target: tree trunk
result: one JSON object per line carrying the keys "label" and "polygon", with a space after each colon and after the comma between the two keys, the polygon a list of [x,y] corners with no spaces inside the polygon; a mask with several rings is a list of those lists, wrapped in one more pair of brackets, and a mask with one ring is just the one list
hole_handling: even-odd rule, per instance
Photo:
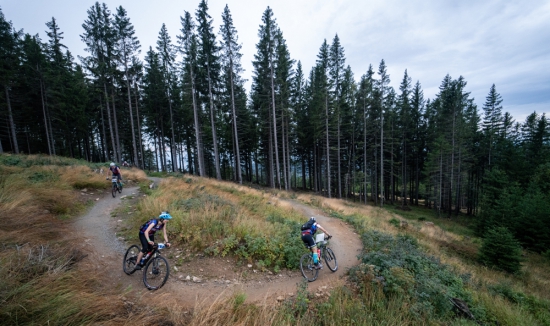
{"label": "tree trunk", "polygon": [[270,73],[271,85],[272,101],[273,123],[273,131],[274,149],[276,164],[276,180],[280,190],[281,188],[280,174],[279,161],[278,153],[277,132],[276,115],[275,98],[273,70],[273,62],[270,56],[270,69],[271,75]]}
{"label": "tree trunk", "polygon": [[118,129],[117,117],[115,103],[115,95],[113,90],[112,97],[113,111],[113,115],[114,121],[113,119],[114,124],[116,144],[116,158],[119,163],[121,163],[122,159],[121,151],[119,134]]}
{"label": "tree trunk", "polygon": [[216,172],[216,176],[217,180],[221,180],[220,165],[219,160],[218,145],[216,132],[215,121],[214,107],[212,89],[211,79],[210,72],[210,65],[207,65],[208,82],[209,94],[210,108],[211,124],[213,141],[214,151],[214,160]]}
{"label": "tree trunk", "polygon": [[126,72],[126,77],[127,93],[129,110],[130,116],[131,128],[131,132],[133,151],[133,158],[134,162],[133,164],[138,166],[139,167],[138,155],[135,137],[134,123],[131,96],[131,89],[128,75]]}
{"label": "tree trunk", "polygon": [[238,184],[242,184],[242,179],[241,168],[240,157],[239,140],[237,128],[237,120],[235,100],[234,92],[233,69],[233,62],[230,58],[230,65],[229,69],[230,75],[231,99],[233,120],[233,129],[235,148],[235,160],[237,180]]}
{"label": "tree trunk", "polygon": [[205,171],[204,158],[202,144],[200,134],[200,127],[199,123],[198,110],[195,95],[195,81],[192,66],[190,63],[189,68],[190,72],[190,76],[192,87],[191,91],[192,93],[192,100],[194,117],[196,145],[196,162],[198,165],[198,175],[203,177],[206,175]]}
{"label": "tree trunk", "polygon": [[327,93],[325,96],[325,111],[326,117],[325,115],[326,143],[326,150],[327,172],[327,197],[331,199],[331,178],[330,157],[330,153],[329,132],[329,118],[328,97],[328,89],[327,91],[326,89]]}
{"label": "tree trunk", "polygon": [[341,186],[342,182],[341,181],[341,164],[340,149],[341,143],[340,139],[341,135],[341,128],[340,113],[338,113],[337,122],[337,163],[338,169],[337,167],[338,178],[337,176],[338,184],[338,198],[342,198],[342,191]]}
{"label": "tree trunk", "polygon": [[139,167],[144,168],[145,166],[145,160],[143,150],[143,145],[141,132],[140,119],[139,113],[138,96],[139,88],[138,90],[137,82],[134,82],[135,86],[135,101],[136,113],[137,127],[138,135],[139,147],[139,151],[141,158],[141,166],[137,160],[136,163]]}
{"label": "tree trunk", "polygon": [[6,84],[5,86],[5,90],[6,98],[7,102],[8,114],[10,129],[13,141],[13,149],[17,155],[18,153],[19,155],[19,149],[16,135],[15,126],[13,118],[11,104],[9,94],[8,86]]}
{"label": "tree trunk", "polygon": [[110,133],[112,146],[113,152],[113,160],[116,160],[116,149],[115,140],[111,118],[111,115],[109,103],[109,98],[107,90],[105,83],[104,84],[104,92],[106,100],[106,104],[108,119]]}
{"label": "tree trunk", "polygon": [[46,136],[47,144],[48,148],[48,152],[51,157],[52,154],[52,147],[50,141],[50,136],[48,128],[47,118],[45,102],[44,98],[43,83],[41,78],[40,81],[40,86],[41,98],[43,113],[44,121],[44,125]]}
{"label": "tree trunk", "polygon": [[283,163],[283,178],[285,185],[285,190],[289,190],[288,183],[287,174],[286,153],[285,138],[284,109],[285,108],[281,108],[282,115],[281,118],[281,135],[282,149],[283,159],[282,157]]}
{"label": "tree trunk", "polygon": [[168,98],[170,115],[171,133],[171,142],[170,146],[172,162],[172,171],[175,172],[177,171],[177,146],[175,140],[175,133],[174,129],[172,104],[170,92],[169,87],[167,91]]}

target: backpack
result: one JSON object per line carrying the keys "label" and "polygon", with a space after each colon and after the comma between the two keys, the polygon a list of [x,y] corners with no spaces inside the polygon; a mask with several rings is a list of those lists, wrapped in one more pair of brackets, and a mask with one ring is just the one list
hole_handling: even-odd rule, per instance
{"label": "backpack", "polygon": [[312,220],[308,220],[308,222],[307,222],[301,226],[301,229],[302,231],[309,230],[314,226],[312,225],[316,222]]}

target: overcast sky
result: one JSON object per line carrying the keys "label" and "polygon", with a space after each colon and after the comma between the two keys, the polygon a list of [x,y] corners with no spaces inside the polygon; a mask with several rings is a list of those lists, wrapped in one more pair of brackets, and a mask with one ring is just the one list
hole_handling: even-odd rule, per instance
{"label": "overcast sky", "polygon": [[[292,59],[302,62],[306,77],[315,62],[317,53],[324,39],[330,44],[337,33],[345,50],[346,64],[351,66],[357,80],[366,72],[370,63],[377,71],[380,60],[385,59],[393,86],[397,91],[406,68],[413,82],[420,81],[426,98],[434,98],[444,77],[448,74],[455,79],[462,75],[468,83],[466,89],[475,99],[480,113],[492,83],[503,98],[503,111],[509,111],[518,122],[524,122],[526,116],[535,111],[550,116],[550,0],[521,1],[471,0],[426,0],[422,1],[370,0],[252,0],[209,0],[208,5],[217,33],[220,25],[223,8],[228,3],[242,47],[244,78],[251,80],[253,56],[256,52],[257,34],[263,11],[270,6],[287,42]],[[63,42],[75,56],[87,56],[80,36],[87,11],[95,2],[88,0],[0,0],[0,6],[7,20],[11,20],[15,28],[30,34],[39,34],[43,40],[47,40],[45,23],[55,17],[64,35]],[[155,47],[160,28],[164,22],[174,43],[180,31],[180,17],[187,11],[195,13],[200,0],[173,1],[169,0],[103,0],[112,12],[120,5],[126,9],[142,46],[142,56],[150,46]]]}

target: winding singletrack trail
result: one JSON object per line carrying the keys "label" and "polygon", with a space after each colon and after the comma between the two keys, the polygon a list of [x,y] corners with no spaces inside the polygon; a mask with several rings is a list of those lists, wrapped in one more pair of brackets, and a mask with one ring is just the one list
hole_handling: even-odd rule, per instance
{"label": "winding singletrack trail", "polygon": [[[132,215],[112,218],[111,213],[122,204],[121,197],[130,195],[141,196],[137,187],[124,188],[123,193],[114,198],[109,194],[96,195],[99,199],[87,213],[74,221],[74,237],[80,241],[83,250],[89,255],[80,268],[81,273],[95,273],[103,279],[106,287],[126,290],[138,296],[153,296],[165,294],[177,299],[179,304],[192,308],[198,303],[212,302],[218,298],[238,292],[244,293],[249,302],[263,302],[269,304],[280,298],[295,295],[298,285],[303,279],[300,271],[282,271],[278,274],[257,271],[244,267],[247,277],[237,277],[229,271],[235,270],[236,260],[229,258],[213,258],[195,259],[175,269],[173,260],[169,259],[171,267],[170,277],[165,286],[156,291],[148,291],[143,284],[141,270],[129,276],[122,271],[123,254],[132,243],[127,243],[115,234],[116,226]],[[307,217],[315,216],[318,222],[333,235],[329,245],[336,255],[339,267],[335,274],[326,267],[321,270],[317,280],[308,284],[310,289],[330,287],[342,282],[342,277],[349,268],[359,263],[357,256],[363,248],[359,237],[350,226],[340,220],[324,216],[321,211],[293,200],[279,200],[287,202],[296,210],[304,214],[304,221]],[[163,251],[165,257],[174,256],[185,253],[184,248],[173,248]],[[189,275],[193,275],[202,274],[201,283],[184,280]]]}

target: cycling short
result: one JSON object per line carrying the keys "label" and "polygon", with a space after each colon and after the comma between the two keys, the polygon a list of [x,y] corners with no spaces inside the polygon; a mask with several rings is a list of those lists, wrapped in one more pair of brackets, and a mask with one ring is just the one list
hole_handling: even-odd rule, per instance
{"label": "cycling short", "polygon": [[[139,232],[139,238],[142,245],[142,249],[141,252],[146,253],[152,250],[153,248],[153,246],[148,243],[144,233]],[[150,240],[154,242],[154,234],[152,234],[149,236]]]}
{"label": "cycling short", "polygon": [[307,234],[302,236],[302,240],[307,248],[311,248],[316,246],[316,244],[314,240],[312,235],[311,234]]}

